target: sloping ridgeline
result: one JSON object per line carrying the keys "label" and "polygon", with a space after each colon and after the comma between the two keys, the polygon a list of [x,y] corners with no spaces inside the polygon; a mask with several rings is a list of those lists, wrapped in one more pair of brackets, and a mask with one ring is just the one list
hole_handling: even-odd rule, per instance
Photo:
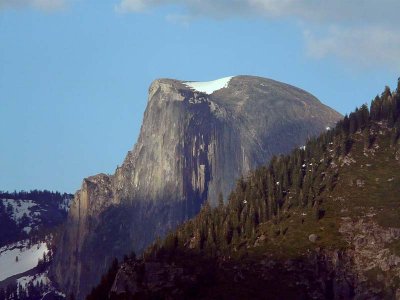
{"label": "sloping ridgeline", "polygon": [[249,177],[239,180],[234,191],[230,194],[228,203],[225,207],[220,199],[218,207],[212,208],[206,203],[198,215],[169,234],[165,240],[156,242],[140,259],[126,257],[118,270],[114,267],[86,299],[187,299],[319,299],[384,298],[391,299],[400,297],[400,143],[400,81],[396,92],[391,92],[389,87],[372,101],[370,110],[365,104],[338,123],[335,128],[309,141],[304,149],[295,149],[290,155],[274,157],[269,165],[256,169]]}

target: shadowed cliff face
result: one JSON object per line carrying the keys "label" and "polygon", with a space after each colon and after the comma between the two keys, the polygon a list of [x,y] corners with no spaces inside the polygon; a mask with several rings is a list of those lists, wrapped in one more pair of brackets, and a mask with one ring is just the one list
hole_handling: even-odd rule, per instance
{"label": "shadowed cliff face", "polygon": [[154,81],[149,90],[149,99],[139,138],[133,150],[129,151],[121,167],[112,175],[101,174],[85,179],[80,190],[76,194],[64,232],[60,240],[53,270],[53,274],[63,290],[83,298],[93,285],[97,283],[114,256],[120,257],[133,250],[141,251],[158,236],[162,236],[168,231],[198,212],[202,203],[207,199],[215,206],[219,192],[227,196],[238,178],[257,166],[265,163],[275,154],[288,152],[293,148],[303,145],[307,138],[317,134],[340,119],[341,115],[321,103],[315,97],[297,88],[267,79],[245,76],[232,77],[227,86],[209,94],[196,91],[182,81],[163,79]]}

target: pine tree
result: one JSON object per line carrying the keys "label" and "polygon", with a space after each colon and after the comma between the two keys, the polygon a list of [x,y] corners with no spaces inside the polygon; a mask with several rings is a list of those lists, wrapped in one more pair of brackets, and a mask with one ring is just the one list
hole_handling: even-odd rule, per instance
{"label": "pine tree", "polygon": [[377,95],[373,101],[372,100],[370,111],[371,119],[375,121],[379,121],[381,118],[381,109],[382,103],[381,98]]}
{"label": "pine tree", "polygon": [[363,104],[358,111],[357,118],[358,123],[361,129],[365,129],[363,128],[368,125],[370,116],[369,110],[367,105],[365,104]]}
{"label": "pine tree", "polygon": [[358,129],[358,125],[357,121],[356,114],[358,111],[358,109],[356,109],[356,113],[354,113],[350,114],[349,119],[349,133],[351,134],[355,133]]}
{"label": "pine tree", "polygon": [[398,95],[400,92],[400,76],[398,79],[397,86],[397,90],[396,91]]}
{"label": "pine tree", "polygon": [[388,100],[392,95],[391,91],[389,86],[385,86],[384,92],[382,93],[381,98],[383,101],[384,102]]}

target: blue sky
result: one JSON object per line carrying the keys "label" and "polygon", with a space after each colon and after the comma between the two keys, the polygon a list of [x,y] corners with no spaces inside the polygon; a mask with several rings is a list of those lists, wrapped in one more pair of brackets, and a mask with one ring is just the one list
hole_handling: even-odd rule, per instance
{"label": "blue sky", "polygon": [[394,0],[372,1],[314,1],[274,0],[163,0],[117,0],[113,1],[77,0],[0,0],[0,190],[45,189],[73,192],[78,189],[83,178],[100,172],[112,173],[136,142],[147,100],[147,90],[152,80],[161,77],[204,81],[232,75],[246,74],[263,76],[295,85],[309,91],[326,104],[344,114],[369,101],[387,85],[395,88],[400,71],[400,37],[396,12],[400,11],[400,3]]}

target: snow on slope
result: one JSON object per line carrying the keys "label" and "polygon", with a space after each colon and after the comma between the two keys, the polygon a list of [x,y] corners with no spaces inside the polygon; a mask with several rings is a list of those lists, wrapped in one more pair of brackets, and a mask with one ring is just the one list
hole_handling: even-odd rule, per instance
{"label": "snow on slope", "polygon": [[24,214],[30,217],[32,208],[36,207],[37,205],[34,201],[30,200],[20,200],[6,199],[2,199],[3,203],[5,207],[11,206],[12,207],[12,211],[11,216],[17,223],[20,222]]}
{"label": "snow on slope", "polygon": [[67,212],[68,212],[72,203],[73,199],[74,198],[64,198],[60,204],[59,205],[59,209],[63,210]]}
{"label": "snow on slope", "polygon": [[[39,259],[43,259],[43,254],[48,252],[47,246],[44,242],[37,244],[28,247],[28,240],[23,241],[0,248],[0,281],[4,280],[10,277],[27,271],[37,266]],[[18,257],[18,261],[16,261],[16,257]]]}
{"label": "snow on slope", "polygon": [[206,82],[183,82],[185,85],[197,91],[209,94],[211,94],[216,91],[220,89],[228,87],[230,80],[234,77],[232,76]]}
{"label": "snow on slope", "polygon": [[11,219],[15,221],[17,225],[23,224],[24,228],[21,229],[28,234],[34,229],[36,230],[43,222],[43,216],[47,216],[49,212],[54,211],[58,209],[59,211],[68,212],[73,199],[68,197],[65,197],[54,206],[55,202],[50,206],[44,204],[39,201],[32,200],[18,199],[0,199],[0,201],[5,207]]}
{"label": "snow on slope", "polygon": [[37,284],[41,283],[45,285],[49,285],[50,283],[50,281],[48,277],[48,271],[45,271],[47,272],[37,274],[33,276],[27,275],[29,276],[24,276],[18,279],[17,280],[18,285],[20,285],[23,290],[25,290],[31,282],[34,285],[39,285]]}

